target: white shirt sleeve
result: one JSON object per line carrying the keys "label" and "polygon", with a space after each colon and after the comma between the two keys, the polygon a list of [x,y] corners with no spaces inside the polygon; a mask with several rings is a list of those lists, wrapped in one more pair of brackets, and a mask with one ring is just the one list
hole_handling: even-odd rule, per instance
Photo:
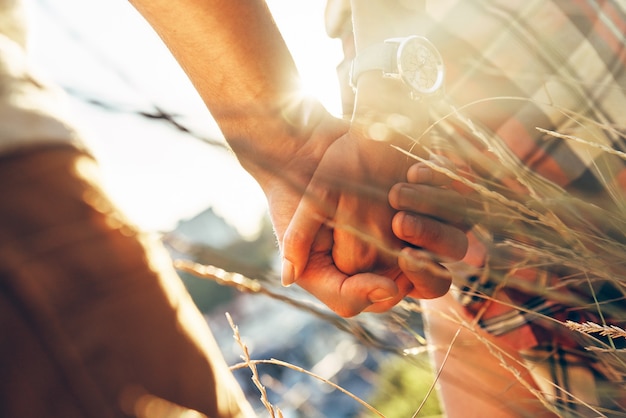
{"label": "white shirt sleeve", "polygon": [[70,144],[83,149],[85,148],[79,133],[69,115],[68,100],[63,90],[43,80],[29,66],[25,48],[25,37],[21,17],[19,0],[0,0],[0,154],[21,148],[47,144]]}

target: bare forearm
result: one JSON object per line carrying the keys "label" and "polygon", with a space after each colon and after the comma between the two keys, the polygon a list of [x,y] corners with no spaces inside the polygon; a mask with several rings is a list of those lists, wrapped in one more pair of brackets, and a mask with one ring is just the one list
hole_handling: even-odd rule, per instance
{"label": "bare forearm", "polygon": [[239,111],[242,106],[254,106],[260,102],[277,102],[292,91],[297,83],[298,75],[290,55],[263,0],[234,1],[230,0],[182,0],[174,3],[164,0],[131,0],[131,2],[147,20],[163,40],[188,75],[216,118],[221,120],[228,118],[233,109]]}
{"label": "bare forearm", "polygon": [[255,171],[244,155],[253,154],[267,154],[269,159],[280,141],[280,147],[286,155],[289,151],[289,139],[285,137],[285,109],[295,109],[296,114],[301,110],[293,102],[298,92],[299,80],[297,71],[290,54],[263,0],[181,0],[173,3],[167,0],[130,0],[163,40],[187,74],[219,125],[227,140],[249,171]]}

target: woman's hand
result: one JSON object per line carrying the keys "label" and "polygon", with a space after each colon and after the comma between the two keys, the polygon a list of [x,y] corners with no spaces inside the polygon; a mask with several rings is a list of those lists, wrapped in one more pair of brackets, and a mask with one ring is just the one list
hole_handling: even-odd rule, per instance
{"label": "woman's hand", "polygon": [[[391,220],[394,213],[387,200],[389,187],[404,178],[408,166],[406,156],[386,143],[360,138],[352,131],[330,145],[320,162],[292,219],[282,241],[284,264],[283,280],[288,284],[294,281],[325,303],[342,316],[352,316],[364,310],[380,312],[392,307],[411,291],[411,283],[403,275],[397,264],[397,253],[403,244],[391,232]],[[320,264],[335,270],[333,275],[319,275]]]}
{"label": "woman's hand", "polygon": [[[332,144],[325,153],[283,237],[283,253],[288,271],[283,277],[288,284],[294,281],[342,315],[351,316],[364,310],[378,312],[389,309],[407,295],[422,298],[439,297],[448,290],[452,278],[442,263],[462,259],[468,246],[464,230],[464,197],[449,187],[451,180],[424,164],[411,164],[411,160],[388,143],[365,139],[351,132]],[[334,270],[332,275],[320,275],[320,264],[329,271]]]}

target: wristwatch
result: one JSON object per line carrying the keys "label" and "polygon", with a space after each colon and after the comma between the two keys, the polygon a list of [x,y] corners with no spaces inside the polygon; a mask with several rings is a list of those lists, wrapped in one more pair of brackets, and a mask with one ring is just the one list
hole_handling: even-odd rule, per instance
{"label": "wristwatch", "polygon": [[377,70],[382,71],[383,76],[401,80],[409,87],[411,96],[414,100],[431,99],[442,94],[445,71],[443,60],[437,48],[426,38],[414,35],[409,37],[388,39],[381,43],[375,44],[367,48],[358,54],[352,62],[351,77],[350,83],[355,89],[358,78],[361,74],[367,71]]}

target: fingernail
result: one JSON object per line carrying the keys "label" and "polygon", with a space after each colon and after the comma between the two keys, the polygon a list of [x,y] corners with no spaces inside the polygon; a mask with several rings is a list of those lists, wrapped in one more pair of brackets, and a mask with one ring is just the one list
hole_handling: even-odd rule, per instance
{"label": "fingernail", "polygon": [[374,290],[368,294],[368,299],[373,303],[377,303],[384,302],[390,300],[394,298],[394,295],[389,293],[389,291],[385,289],[380,288],[375,290]]}
{"label": "fingernail", "polygon": [[399,191],[398,193],[399,201],[401,205],[406,207],[411,205],[414,201],[415,199],[414,192],[412,188],[406,186],[402,186]]}
{"label": "fingernail", "polygon": [[282,285],[286,287],[292,285],[295,281],[295,274],[294,267],[292,263],[286,259],[283,259],[282,266],[282,272],[281,277]]}
{"label": "fingernail", "polygon": [[411,198],[412,196],[412,189],[409,187],[403,185],[403,186],[400,187],[399,192],[399,196],[401,199],[405,199],[407,200]]}
{"label": "fingernail", "polygon": [[423,163],[418,163],[410,168],[407,178],[411,183],[427,183],[432,180],[432,169]]}
{"label": "fingernail", "polygon": [[421,233],[421,225],[422,225],[416,217],[406,213],[404,213],[402,218],[401,223],[402,232],[405,238],[409,238],[418,237]]}
{"label": "fingernail", "polygon": [[418,182],[427,182],[432,181],[433,173],[431,168],[425,165],[418,167]]}

